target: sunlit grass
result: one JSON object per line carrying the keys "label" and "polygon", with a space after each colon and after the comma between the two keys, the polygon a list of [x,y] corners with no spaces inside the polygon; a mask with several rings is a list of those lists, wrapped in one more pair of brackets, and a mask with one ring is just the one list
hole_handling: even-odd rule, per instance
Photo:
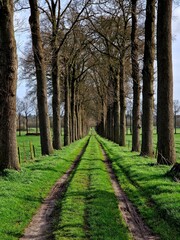
{"label": "sunlit grass", "polygon": [[[90,144],[70,184],[64,199],[60,204],[62,209],[62,213],[56,235],[57,239],[108,239],[130,239],[127,229],[120,216],[117,206],[117,202],[113,192],[109,177],[104,164],[101,150],[93,136]],[[163,240],[180,239],[180,185],[164,175],[170,168],[170,166],[156,166],[156,159],[143,158],[137,153],[130,152],[131,149],[119,147],[118,145],[104,139],[101,140],[113,163],[113,168],[123,188],[127,194],[154,232],[158,233]],[[7,240],[16,240],[20,238],[24,229],[30,221],[33,215],[55,182],[70,166],[85,144],[88,138],[72,143],[69,147],[65,147],[60,151],[56,151],[52,156],[44,157],[37,155],[36,160],[21,160],[22,171],[18,172],[11,170],[6,170],[0,177],[0,239]],[[40,148],[40,141],[39,136],[22,136],[17,138],[20,144],[32,142],[35,146]],[[176,134],[175,138],[177,155],[180,154],[180,134]],[[131,139],[130,135],[127,136]]]}
{"label": "sunlit grass", "polygon": [[[18,155],[20,162],[28,161],[32,159],[32,158],[36,158],[41,156],[41,151],[40,136],[38,135],[26,135],[26,131],[21,131],[21,137],[17,131],[17,139],[18,151]],[[64,141],[63,130],[62,128],[61,141],[61,146],[65,145],[64,144]],[[35,133],[35,129],[30,129],[29,133]]]}
{"label": "sunlit grass", "polygon": [[37,158],[36,161],[30,161],[20,164],[22,168],[20,172],[9,170],[4,171],[4,173],[0,175],[0,220],[0,239],[5,240],[16,240],[20,238],[24,229],[28,224],[30,222],[33,215],[44,199],[56,181],[58,179],[67,171],[76,157],[80,152],[87,141],[87,137],[83,139],[74,143],[67,147],[64,147],[61,151],[57,151],[51,156]]}
{"label": "sunlit grass", "polygon": [[64,199],[61,203],[61,209],[60,220],[56,234],[56,239],[58,240],[62,239],[66,240],[77,239],[79,240],[84,239],[93,239],[91,240],[105,239],[122,240],[131,239],[126,226],[123,222],[119,212],[116,198],[113,191],[111,182],[104,163],[102,152],[95,138],[91,136],[90,142],[74,175],[65,195]]}
{"label": "sunlit grass", "polygon": [[99,138],[103,145],[107,151],[110,158],[113,164],[113,168],[118,178],[121,185],[129,197],[136,206],[142,215],[146,222],[150,225],[154,232],[160,235],[162,240],[180,239],[180,228],[179,230],[180,222],[180,185],[169,178],[165,176],[166,172],[170,169],[170,166],[159,166],[155,164],[157,160],[153,159],[140,157],[138,153],[134,153],[130,152],[128,148],[119,147],[118,145],[104,139]]}
{"label": "sunlit grass", "polygon": [[[21,136],[17,136],[18,148],[19,153],[20,157],[20,162],[23,162],[31,159],[31,153],[33,153],[33,158],[34,156],[34,152],[35,150],[35,158],[41,156],[41,149],[40,140],[40,136],[30,136],[32,135],[27,136],[23,134]],[[34,150],[33,149],[34,147]]]}
{"label": "sunlit grass", "polygon": [[[176,154],[176,158],[177,162],[179,162],[180,164],[180,128],[177,128],[177,134],[174,134],[175,144]],[[130,152],[132,148],[132,133],[131,135],[129,130],[128,129],[128,134],[126,136],[126,145],[129,150]],[[154,130],[153,139],[154,152],[156,156],[157,150],[157,135],[156,130]],[[142,135],[140,135],[140,145],[141,143],[141,139]]]}

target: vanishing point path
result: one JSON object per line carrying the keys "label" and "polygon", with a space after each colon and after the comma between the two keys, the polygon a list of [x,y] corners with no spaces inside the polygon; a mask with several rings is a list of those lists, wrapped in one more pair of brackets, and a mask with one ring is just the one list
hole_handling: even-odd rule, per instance
{"label": "vanishing point path", "polygon": [[39,209],[29,225],[25,230],[24,235],[19,239],[24,240],[32,240],[77,239],[98,239],[111,240],[117,239],[154,240],[159,238],[155,236],[144,222],[133,205],[128,199],[116,177],[113,170],[112,164],[101,144],[93,134],[88,140],[81,152],[74,161],[74,162],[68,171],[58,180],[45,200]]}

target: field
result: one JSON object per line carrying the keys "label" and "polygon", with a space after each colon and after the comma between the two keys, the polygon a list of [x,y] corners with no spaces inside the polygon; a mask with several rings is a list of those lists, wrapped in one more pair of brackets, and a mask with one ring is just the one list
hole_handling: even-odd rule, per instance
{"label": "field", "polygon": [[[177,134],[174,134],[175,138],[175,144],[176,154],[177,162],[180,162],[180,130],[178,127],[177,132]],[[132,143],[132,135],[131,135],[129,130],[128,129],[128,134],[126,136],[126,144],[127,148],[131,151]],[[154,131],[153,139],[154,141],[154,153],[158,152],[157,151],[157,135],[155,129]]]}
{"label": "field", "polygon": [[[149,226],[154,234],[158,235],[162,240],[180,240],[180,187],[179,183],[175,182],[170,178],[165,175],[171,166],[158,166],[155,159],[145,158],[141,157],[136,153],[132,153],[130,143],[131,139],[131,135],[127,135],[127,147],[120,147],[116,144],[93,133],[87,137],[57,151],[51,156],[41,156],[40,147],[39,136],[18,136],[18,145],[26,151],[21,150],[21,171],[6,170],[0,176],[0,213],[1,217],[0,228],[0,239],[7,240],[18,240],[23,234],[24,230],[56,181],[63,176],[88,142],[87,147],[78,164],[69,177],[63,194],[56,204],[56,215],[54,221],[52,233],[55,240],[78,239],[107,240],[116,239],[129,240],[133,238],[127,222],[124,220],[123,215],[118,208],[118,203],[113,190],[112,185],[100,144],[100,142],[112,164],[112,168],[117,180],[126,194],[140,214],[145,224]],[[179,162],[180,150],[180,133],[175,135],[177,157]],[[34,144],[36,156],[31,157],[31,149]],[[156,142],[156,135],[154,139]]]}
{"label": "field", "polygon": [[[0,227],[0,239],[5,240],[13,240],[17,239],[21,236],[24,229],[29,222],[39,206],[41,205],[43,200],[46,196],[58,178],[60,178],[69,168],[74,160],[80,152],[82,148],[85,144],[87,140],[87,136],[86,138],[76,142],[67,147],[65,147],[60,151],[56,151],[52,156],[46,157],[36,158],[36,160],[32,160],[21,163],[21,171],[19,172],[11,170],[7,170],[2,174],[0,176],[0,214],[1,218]],[[26,137],[30,140],[32,138]]]}
{"label": "field", "polygon": [[[30,135],[26,136],[26,132],[25,131],[21,131],[21,137],[17,132],[18,151],[19,158],[20,162],[25,162],[23,161],[31,160],[35,158],[39,158],[41,155],[41,149],[40,140],[40,136]],[[63,147],[64,143],[63,134],[61,137],[61,144]],[[31,130],[30,132],[32,133],[36,130],[32,129]]]}
{"label": "field", "polygon": [[[25,136],[26,132],[22,132],[22,136],[18,136],[17,134],[18,148],[19,146],[20,159],[21,161],[25,161],[34,157],[33,147],[34,145],[35,153],[35,157],[39,157],[41,156],[40,137],[38,136]],[[176,152],[177,162],[180,162],[180,129],[178,128],[177,130],[177,134],[174,134],[175,138],[175,144]],[[130,131],[128,128],[128,133],[126,136],[126,144],[127,148],[131,151],[132,141],[132,134],[131,136]],[[154,151],[156,154],[157,144],[157,135],[155,129],[154,132],[154,136],[153,134],[154,144]],[[61,137],[62,147],[64,142],[63,138],[63,134]]]}

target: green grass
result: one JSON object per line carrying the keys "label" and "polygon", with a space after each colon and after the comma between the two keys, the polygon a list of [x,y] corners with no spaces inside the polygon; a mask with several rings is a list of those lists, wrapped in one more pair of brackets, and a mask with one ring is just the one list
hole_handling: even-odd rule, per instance
{"label": "green grass", "polygon": [[[33,146],[34,147],[35,153],[35,158],[40,157],[41,155],[41,151],[40,136],[30,135],[27,136],[26,133],[26,131],[21,131],[21,136],[18,135],[18,131],[17,134],[17,142],[19,150],[20,163],[21,162],[27,161],[32,159],[32,153],[34,158]],[[61,144],[63,147],[64,143],[64,137],[65,136],[61,135]],[[35,132],[35,129],[32,129],[28,132]],[[62,130],[63,132],[63,129]]]}
{"label": "green grass", "polygon": [[87,141],[87,137],[74,143],[67,147],[64,147],[61,151],[57,151],[51,156],[44,157],[38,158],[34,161],[29,161],[26,163],[22,163],[20,172],[15,171],[11,170],[7,170],[2,174],[0,176],[0,220],[0,239],[5,240],[16,240],[20,238],[24,229],[30,221],[33,215],[42,202],[42,201],[47,195],[51,188],[54,184],[67,170],[80,152]]}
{"label": "green grass", "polygon": [[116,198],[113,191],[111,182],[104,163],[101,149],[94,136],[92,136],[88,146],[72,179],[62,202],[60,203],[61,207],[60,220],[58,227],[55,234],[57,240],[85,239],[100,240],[120,240],[118,239],[124,240],[131,239],[128,231],[120,215]]}
{"label": "green grass", "polygon": [[[176,156],[177,162],[179,162],[180,164],[180,129],[177,129],[177,134],[174,134],[175,142]],[[131,134],[127,134],[126,137],[126,145],[129,150],[130,152],[132,148],[132,136]],[[155,131],[154,132],[153,138],[154,148],[154,153],[156,153],[157,143],[157,135]],[[140,138],[142,136],[141,134]]]}
{"label": "green grass", "polygon": [[[90,239],[94,240],[99,239],[108,240],[113,239],[122,240],[131,239],[127,229],[119,213],[117,203],[103,159],[102,153],[97,142],[93,136],[87,149],[77,170],[72,176],[72,180],[63,201],[59,204],[62,211],[60,221],[56,233],[56,240],[61,239]],[[0,177],[0,239],[7,240],[16,240],[20,238],[24,229],[28,224],[34,214],[53,185],[63,174],[68,169],[87,141],[87,137],[68,146],[48,157],[41,157],[40,142],[39,136],[23,136],[17,137],[19,146],[21,146],[21,171],[6,170]],[[153,159],[139,157],[139,153],[130,153],[131,149],[119,147],[118,145],[104,139],[99,138],[106,150],[113,164],[113,168],[124,190],[127,194],[129,198],[136,206],[146,222],[160,236],[162,240],[180,240],[180,185],[165,177],[165,173],[171,168],[168,166],[159,166],[153,165],[157,161]],[[35,146],[36,152],[36,160],[30,160],[29,147],[30,141]],[[175,134],[176,150],[179,162],[180,158],[180,134]],[[127,135],[127,140],[131,141],[131,135]]]}
{"label": "green grass", "polygon": [[180,228],[179,230],[180,222],[180,185],[165,176],[166,172],[171,168],[168,166],[163,166],[153,165],[157,161],[154,159],[140,157],[138,153],[134,153],[130,152],[128,148],[120,147],[116,144],[104,139],[97,137],[101,142],[108,153],[109,157],[113,164],[113,168],[122,187],[127,194],[129,198],[134,204],[138,209],[141,214],[150,227],[164,240],[180,239]]}
{"label": "green grass", "polygon": [[35,156],[36,158],[41,156],[41,149],[40,140],[40,136],[30,136],[32,135],[27,136],[23,134],[21,136],[17,136],[17,140],[19,149],[20,157],[20,162],[23,162],[31,159],[31,149],[30,145],[34,146],[35,150]]}

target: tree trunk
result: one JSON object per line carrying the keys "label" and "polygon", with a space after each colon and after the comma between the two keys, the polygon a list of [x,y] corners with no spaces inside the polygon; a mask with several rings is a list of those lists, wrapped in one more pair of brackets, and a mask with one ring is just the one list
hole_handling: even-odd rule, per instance
{"label": "tree trunk", "polygon": [[60,12],[58,10],[58,5],[59,7],[58,1],[49,1],[49,8],[51,17],[52,31],[51,47],[52,51],[52,79],[53,95],[52,99],[53,119],[53,148],[57,150],[62,148],[61,147],[61,128],[60,109],[60,84],[59,63],[59,47],[58,36],[59,20],[58,22]]}
{"label": "tree trunk", "polygon": [[111,106],[108,106],[107,114],[107,118],[106,123],[107,121],[106,126],[107,126],[106,135],[107,139],[109,139],[110,141],[111,137],[109,136],[111,136],[111,132],[112,128],[111,130],[112,125],[110,124],[112,124],[111,119],[111,112],[110,114],[111,110]]}
{"label": "tree trunk", "polygon": [[104,105],[104,99],[102,95],[101,97],[101,102],[100,117],[99,130],[99,134],[103,137],[105,137],[105,130],[106,132],[105,125],[105,105],[104,107],[105,103]]}
{"label": "tree trunk", "polygon": [[81,105],[79,102],[78,107],[78,113],[77,111],[78,119],[77,125],[78,127],[78,140],[81,139]]}
{"label": "tree trunk", "polygon": [[175,134],[177,134],[177,115],[175,110],[174,121]]}
{"label": "tree trunk", "polygon": [[38,111],[36,109],[36,134],[38,134]]}
{"label": "tree trunk", "polygon": [[82,137],[84,137],[84,109],[82,107],[81,114],[81,125],[82,133]]}
{"label": "tree trunk", "polygon": [[155,0],[147,0],[146,12],[145,33],[145,44],[144,57],[143,78],[143,105],[142,126],[142,140],[141,155],[146,156],[152,157],[153,155],[153,118],[154,98],[154,92],[153,88],[154,78],[154,68],[155,48],[155,44],[154,40],[155,34],[154,35],[155,29]]}
{"label": "tree trunk", "polygon": [[[76,107],[77,101],[76,103],[77,99],[74,103],[74,141],[78,140],[77,139],[77,124],[76,111]],[[75,99],[76,99],[76,98],[75,97]]]}
{"label": "tree trunk", "polygon": [[107,95],[105,95],[103,103],[103,107],[104,117],[104,123],[103,121],[104,129],[104,138],[107,138]]}
{"label": "tree trunk", "polygon": [[29,131],[28,126],[28,115],[26,113],[25,117],[26,121],[26,132],[27,136],[29,132],[28,129]]}
{"label": "tree trunk", "polygon": [[79,106],[78,102],[76,102],[75,109],[76,123],[76,140],[79,140],[79,108],[78,104]]}
{"label": "tree trunk", "polygon": [[124,59],[123,56],[120,62],[120,146],[125,146],[126,144],[126,118],[125,120],[126,109],[125,92],[125,78]]}
{"label": "tree trunk", "polygon": [[37,84],[37,96],[39,115],[40,134],[41,144],[41,149],[42,155],[48,155],[52,153],[53,151],[51,140],[50,127],[49,117],[48,115],[47,94],[47,88],[46,75],[43,50],[41,37],[40,33],[39,14],[37,3],[37,0],[29,0],[29,2],[31,10],[31,15],[29,19],[30,27],[31,27],[32,41],[36,70]]}
{"label": "tree trunk", "polygon": [[107,100],[106,102],[106,95],[104,100],[103,98],[103,104],[102,102],[103,106],[103,137],[106,138],[106,119],[107,115],[106,104]]}
{"label": "tree trunk", "polygon": [[130,111],[130,134],[132,134],[132,113]]}
{"label": "tree trunk", "polygon": [[[53,146],[55,150],[61,149],[61,130],[60,111],[60,88],[59,69],[59,55],[56,49],[56,47],[53,48],[52,61],[52,77],[53,95],[52,101],[53,115]],[[56,45],[56,42],[54,42],[54,45]]]}
{"label": "tree trunk", "polygon": [[71,132],[72,136],[71,138],[73,143],[75,140],[75,87],[74,72],[71,80]]}
{"label": "tree trunk", "polygon": [[160,164],[175,164],[175,157],[174,135],[173,108],[173,85],[172,62],[172,29],[171,25],[172,17],[172,0],[167,0],[165,1],[158,1],[158,8],[157,31],[157,56],[158,78],[158,88],[157,107],[158,129],[158,151],[157,162]]}
{"label": "tree trunk", "polygon": [[114,96],[115,94],[114,99],[114,142],[118,144],[120,143],[120,96],[119,98],[120,92],[120,85],[119,87],[120,83],[119,76],[120,75],[115,76],[114,81]]}
{"label": "tree trunk", "polygon": [[79,111],[79,136],[81,140],[82,137],[82,107],[80,102]]}
{"label": "tree trunk", "polygon": [[108,139],[112,141],[114,141],[114,105],[110,105],[112,106],[109,106],[108,111],[108,123],[109,133],[109,137]]}
{"label": "tree trunk", "polygon": [[14,36],[13,17],[13,1],[9,0],[10,1],[0,1],[0,104],[0,165],[0,171],[6,168],[10,168],[18,170],[20,169],[17,152],[16,131],[16,98],[17,76],[17,65],[16,44]]}
{"label": "tree trunk", "polygon": [[70,134],[69,129],[70,131],[70,123],[69,125],[70,118],[69,120],[70,113],[69,96],[70,98],[69,93],[69,80],[67,75],[65,78],[65,109],[64,124],[64,143],[65,147],[67,145],[69,145],[70,141]]}
{"label": "tree trunk", "polygon": [[137,0],[132,0],[132,22],[131,41],[131,49],[132,69],[133,89],[133,125],[132,144],[132,151],[136,151],[139,152],[140,148],[140,83],[139,72],[138,53],[137,33],[137,7]]}
{"label": "tree trunk", "polygon": [[18,117],[19,122],[18,120],[19,124],[18,123],[19,126],[19,136],[21,136],[21,114],[19,112]]}

